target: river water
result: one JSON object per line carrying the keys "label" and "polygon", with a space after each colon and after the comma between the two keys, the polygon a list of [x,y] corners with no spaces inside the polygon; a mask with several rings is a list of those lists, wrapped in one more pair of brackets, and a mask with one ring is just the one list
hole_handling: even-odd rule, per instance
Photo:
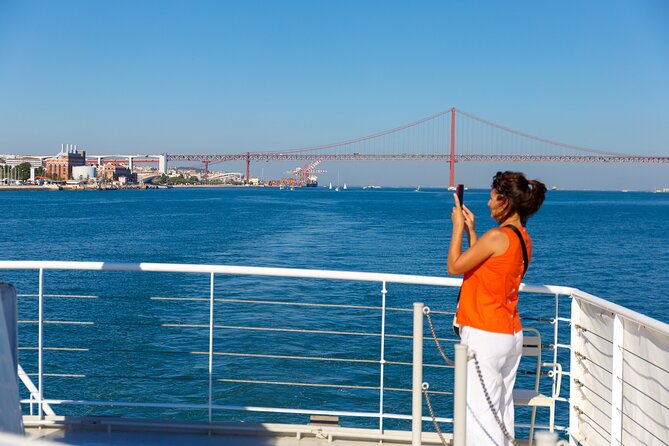
{"label": "river water", "polygon": [[[444,190],[391,189],[334,191],[323,189],[220,188],[110,191],[21,191],[0,193],[2,222],[1,257],[5,260],[58,260],[121,262],[196,263],[360,271],[444,276],[450,233],[451,193]],[[378,412],[380,337],[312,332],[380,333],[379,310],[348,309],[347,305],[380,306],[381,290],[376,284],[217,276],[214,295],[222,300],[215,310],[215,379],[212,392],[216,404],[316,408]],[[71,349],[45,351],[45,395],[50,398],[167,402],[206,404],[208,389],[208,351],[209,277],[202,275],[72,272],[45,272],[45,294],[83,295],[97,298],[45,298],[45,320],[80,323],[46,325],[45,346]],[[669,194],[575,191],[550,191],[542,209],[527,225],[533,240],[534,256],[524,281],[528,283],[572,286],[669,323],[666,292],[669,267]],[[422,301],[437,310],[452,311],[457,290],[389,285],[387,297],[389,307],[409,309],[413,301]],[[36,298],[29,296],[20,297],[20,361],[28,372],[36,372],[36,325]],[[97,413],[206,419],[207,411],[59,406],[57,413]],[[538,318],[552,316],[552,298],[521,296],[520,312],[529,327]],[[493,226],[487,210],[488,190],[469,190],[465,200],[476,215],[479,234]],[[21,295],[37,294],[37,272],[1,271],[0,280],[15,283]],[[389,363],[385,368],[385,386],[397,389],[410,388],[410,366]],[[410,362],[410,339],[391,336],[384,347],[387,361]],[[214,411],[215,420],[240,419],[305,422],[304,416],[244,415],[236,411]],[[411,313],[398,311],[387,314],[387,333],[400,336],[411,334]],[[383,407],[386,412],[410,413],[410,393],[388,390]],[[426,380],[449,381],[448,370],[427,369]],[[441,416],[449,416],[448,395],[434,395]],[[434,316],[441,336],[448,337],[448,315]],[[259,300],[286,303],[328,304],[336,307],[298,306],[248,302]],[[239,327],[261,326],[305,332],[249,331]],[[376,420],[354,418],[345,425],[375,426]],[[426,347],[426,361],[439,364],[440,359],[432,347]],[[291,356],[329,358],[296,362]],[[409,425],[390,420],[388,426],[405,428]],[[277,386],[275,381],[309,385]]]}

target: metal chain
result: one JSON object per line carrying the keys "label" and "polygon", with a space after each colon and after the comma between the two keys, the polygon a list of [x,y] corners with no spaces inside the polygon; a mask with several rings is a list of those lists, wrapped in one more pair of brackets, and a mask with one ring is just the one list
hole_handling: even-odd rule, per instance
{"label": "metal chain", "polygon": [[430,307],[424,307],[423,311],[427,318],[428,323],[433,337],[437,347],[442,357],[449,366],[455,366],[455,364],[445,353],[438,339],[430,314]]}
{"label": "metal chain", "polygon": [[471,357],[474,361],[476,371],[486,399],[489,408],[493,415],[496,422],[500,428],[502,432],[507,439],[513,446],[518,444],[515,439],[511,436],[503,422],[501,421],[493,404],[485,384],[478,360],[475,353],[471,352]]}
{"label": "metal chain", "polygon": [[429,386],[427,383],[423,383],[422,388],[426,401],[432,420],[435,429],[443,445],[444,446],[448,446],[438,425],[434,411],[429,398],[427,390]]}
{"label": "metal chain", "polygon": [[[475,353],[471,352],[471,357],[474,361],[476,371],[485,397],[489,408],[493,415],[496,422],[504,435],[513,446],[518,444],[514,438],[510,435],[504,424],[500,419],[494,406],[485,384],[478,360]],[[456,364],[447,357],[439,341],[430,316],[430,311],[429,307],[424,307],[423,311],[427,318],[429,326],[438,349],[441,355],[448,365],[453,366]],[[437,424],[435,415],[428,396],[426,384],[423,384],[423,391],[435,428],[443,444],[446,444]]]}

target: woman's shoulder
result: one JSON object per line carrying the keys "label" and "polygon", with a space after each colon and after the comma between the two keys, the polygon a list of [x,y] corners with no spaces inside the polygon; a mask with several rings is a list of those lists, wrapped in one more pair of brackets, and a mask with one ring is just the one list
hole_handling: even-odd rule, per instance
{"label": "woman's shoulder", "polygon": [[509,245],[509,237],[504,228],[496,227],[487,231],[482,238],[485,238],[487,242],[492,248],[494,253],[493,256],[498,256],[503,254],[507,249]]}
{"label": "woman's shoulder", "polygon": [[490,229],[483,235],[488,237],[492,240],[503,240],[507,238],[508,238],[508,236],[505,230],[505,228],[499,227],[495,227]]}

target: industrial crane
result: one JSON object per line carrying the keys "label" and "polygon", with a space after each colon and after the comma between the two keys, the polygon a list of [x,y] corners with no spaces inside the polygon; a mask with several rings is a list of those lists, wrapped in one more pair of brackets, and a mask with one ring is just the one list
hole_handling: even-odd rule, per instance
{"label": "industrial crane", "polygon": [[318,187],[317,178],[316,174],[319,174],[327,172],[326,170],[316,169],[317,165],[323,160],[319,159],[310,164],[306,164],[302,166],[298,167],[287,172],[288,173],[295,175],[297,180],[296,183],[301,186],[312,187]]}

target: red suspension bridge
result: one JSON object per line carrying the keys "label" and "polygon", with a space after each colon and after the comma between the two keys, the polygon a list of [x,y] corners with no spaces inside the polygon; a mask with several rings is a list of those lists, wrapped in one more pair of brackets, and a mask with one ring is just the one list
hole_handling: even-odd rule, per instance
{"label": "red suspension bridge", "polygon": [[468,113],[453,108],[395,128],[374,134],[332,144],[276,151],[254,152],[249,151],[236,154],[166,154],[166,161],[198,161],[204,164],[206,173],[210,164],[227,161],[244,161],[246,165],[246,178],[248,182],[251,162],[268,161],[431,161],[448,163],[450,170],[449,186],[455,186],[455,164],[461,162],[551,162],[574,163],[630,163],[663,164],[669,163],[669,156],[648,156],[630,153],[619,153],[570,145],[535,136],[505,127]]}

